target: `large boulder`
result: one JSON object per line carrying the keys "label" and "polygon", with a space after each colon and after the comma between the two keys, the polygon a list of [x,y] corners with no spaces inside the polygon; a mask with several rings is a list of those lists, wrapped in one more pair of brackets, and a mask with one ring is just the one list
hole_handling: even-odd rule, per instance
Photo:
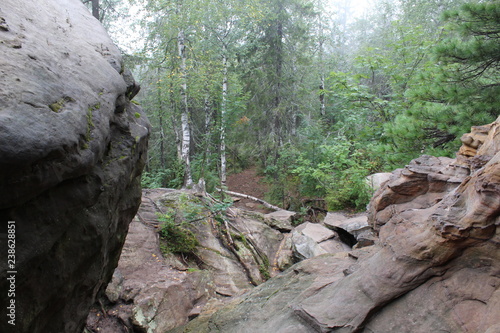
{"label": "large boulder", "polygon": [[307,259],[328,253],[333,253],[350,251],[350,247],[343,243],[337,233],[320,224],[310,223],[312,222],[307,222],[300,225],[293,230],[291,236],[292,250],[297,262],[306,259]]}
{"label": "large boulder", "polygon": [[326,227],[338,232],[340,237],[346,244],[353,245],[359,248],[360,247],[369,246],[374,244],[377,237],[374,233],[372,228],[368,222],[367,214],[363,213],[352,217],[348,217],[338,212],[328,212],[323,222]]}
{"label": "large boulder", "polygon": [[1,260],[0,265],[0,292],[2,296],[2,309],[14,303],[9,323],[3,318],[0,322],[0,332],[81,332],[89,310],[97,295],[108,283],[117,264],[128,227],[140,203],[140,175],[145,162],[149,125],[140,107],[129,101],[139,90],[129,72],[125,70],[120,54],[100,24],[79,0],[3,0],[0,6],[0,194],[1,253],[7,254],[7,224],[11,232],[15,229],[15,261]]}
{"label": "large boulder", "polygon": [[[454,177],[462,177],[463,172],[449,172],[450,161],[426,157],[412,162],[406,171],[399,171],[400,181],[395,177],[383,185],[371,202],[372,207],[386,203],[379,196],[399,200],[406,205],[415,200],[415,207],[393,212],[382,223],[378,223],[380,239],[374,246],[362,248],[349,253],[327,254],[303,261],[245,295],[235,300],[210,317],[200,317],[170,332],[284,332],[395,332],[402,333],[447,332],[498,332],[500,313],[500,235],[498,228],[500,221],[500,117],[489,129],[484,142],[478,146],[477,153],[472,158],[487,162],[477,169],[466,169],[471,173],[456,187]],[[438,189],[449,189],[448,193],[440,191],[437,196]],[[430,164],[433,159],[437,165]]]}

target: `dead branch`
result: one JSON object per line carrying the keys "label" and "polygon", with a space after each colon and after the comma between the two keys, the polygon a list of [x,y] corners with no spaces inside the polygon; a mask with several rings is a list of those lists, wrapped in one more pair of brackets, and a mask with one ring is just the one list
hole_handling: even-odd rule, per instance
{"label": "dead branch", "polygon": [[251,196],[244,194],[226,190],[218,189],[217,190],[229,195],[238,197],[252,200],[257,202],[261,204],[270,209],[277,210],[275,211],[282,210],[282,209],[267,202],[261,199]]}

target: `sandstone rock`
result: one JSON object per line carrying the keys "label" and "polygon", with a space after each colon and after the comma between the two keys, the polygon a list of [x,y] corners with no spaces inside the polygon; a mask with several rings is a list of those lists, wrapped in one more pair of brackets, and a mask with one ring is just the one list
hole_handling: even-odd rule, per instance
{"label": "sandstone rock", "polygon": [[194,332],[252,333],[258,332],[297,333],[311,333],[318,332],[294,315],[292,305],[297,303],[320,290],[344,277],[343,271],[356,262],[354,259],[343,254],[319,256],[296,264],[282,274],[277,276],[256,288],[249,293],[239,297],[234,300],[211,317],[200,317],[190,322],[186,325],[169,331],[169,333]]}
{"label": "sandstone rock", "polygon": [[316,242],[311,238],[298,232],[294,231],[292,234],[292,244],[293,254],[296,260],[296,261],[300,261],[318,256],[324,254],[329,253],[324,249]]}
{"label": "sandstone rock", "polygon": [[335,237],[336,235],[335,233],[322,225],[308,222],[307,222],[298,226],[295,231],[300,233],[310,238],[317,243],[320,243],[327,240]]}
{"label": "sandstone rock", "polygon": [[368,222],[368,217],[364,214],[358,216],[350,218],[344,217],[344,219],[338,219],[326,218],[323,223],[334,230],[338,229],[342,229],[348,232],[357,238],[357,236],[366,230],[372,230]]}
{"label": "sandstone rock", "polygon": [[[190,191],[179,191],[167,189],[143,190],[142,203],[135,220],[131,225],[118,266],[106,291],[106,310],[104,314],[99,305],[94,308],[87,321],[89,329],[101,332],[107,328],[114,333],[134,331],[161,333],[185,323],[196,317],[209,315],[226,303],[230,297],[239,296],[275,273],[274,268],[279,256],[281,264],[285,259],[283,254],[279,255],[280,245],[284,237],[280,232],[268,226],[262,214],[248,213],[235,209],[233,219],[229,222],[234,247],[228,246],[227,241],[217,223],[211,216],[210,210],[203,210],[208,199],[192,195]],[[182,255],[161,254],[158,231],[163,222],[159,221],[159,215],[167,213],[171,215],[181,207],[191,212],[198,210],[205,218],[196,217],[193,222],[187,222],[200,243],[193,258]]]}
{"label": "sandstone rock", "polygon": [[162,332],[185,323],[194,310],[200,309],[211,297],[215,297],[215,289],[208,278],[207,273],[200,270],[178,270],[167,264],[169,260],[164,260],[159,248],[158,234],[153,227],[142,223],[137,219],[131,223],[118,266],[114,273],[112,281],[107,287],[106,294],[111,303],[104,314],[97,311],[92,312],[87,321],[88,328],[94,331],[102,331],[103,327],[119,327],[122,322],[121,329],[113,333],[126,332],[132,328],[139,331]]}
{"label": "sandstone rock", "polygon": [[[170,332],[264,332],[385,332],[422,333],[442,331],[449,332],[496,332],[500,315],[500,245],[500,152],[498,151],[483,167],[475,171],[457,187],[447,184],[456,174],[446,171],[447,160],[436,159],[437,167],[431,165],[432,158],[426,157],[413,163],[404,171],[398,172],[403,180],[392,179],[387,185],[395,190],[389,196],[403,200],[408,206],[397,214],[392,214],[380,228],[380,242],[373,246],[334,256],[324,255],[303,261],[226,306],[210,317],[197,319]],[[433,205],[427,197],[430,189],[451,190]],[[414,198],[417,207],[411,208],[402,193]],[[499,133],[500,120],[491,127],[490,132]],[[494,147],[499,144],[485,141],[482,146]],[[377,206],[385,202],[374,196]],[[437,177],[442,184],[432,184]],[[498,135],[487,136],[498,140]]]}
{"label": "sandstone rock", "polygon": [[495,154],[500,149],[499,144],[498,135],[500,135],[498,129],[498,120],[494,123],[482,126],[476,126],[472,127],[471,132],[463,135],[461,139],[463,144],[457,155],[457,163],[462,165],[472,170],[476,170],[484,166]]}
{"label": "sandstone rock", "polygon": [[335,213],[329,212],[323,222],[325,226],[337,232],[341,240],[346,244],[351,246],[355,246],[358,248],[373,245],[377,237],[368,222],[368,218],[366,214],[362,214],[352,217],[348,217],[340,213]]}
{"label": "sandstone rock", "polygon": [[[149,125],[141,109],[129,101],[138,89],[131,76],[125,74],[119,50],[115,47],[103,28],[78,0],[24,1],[4,0],[0,6],[0,222],[4,227],[0,239],[2,251],[7,252],[6,221],[16,221],[16,326],[7,325],[6,319],[0,321],[0,332],[78,332],[82,330],[87,314],[97,295],[107,284],[117,263],[127,230],[140,202],[140,176],[146,156]],[[0,291],[6,300],[8,286],[6,282],[7,260],[0,262]]]}
{"label": "sandstone rock", "polygon": [[375,192],[369,206],[369,222],[372,227],[377,230],[394,216],[408,209],[424,209],[432,206],[441,201],[447,193],[458,186],[469,174],[469,169],[455,163],[456,161],[449,158],[440,158],[424,155],[412,161],[405,168],[394,171],[391,177],[380,189]]}
{"label": "sandstone rock", "polygon": [[295,212],[284,210],[280,210],[266,214],[265,215],[266,219],[266,223],[273,228],[278,230],[287,232],[292,230],[293,228],[292,224],[297,213]]}
{"label": "sandstone rock", "polygon": [[285,234],[283,239],[281,242],[275,257],[274,262],[272,266],[275,270],[279,271],[283,271],[291,266],[295,263],[295,260],[293,251],[292,234],[288,233],[289,234]]}
{"label": "sandstone rock", "polygon": [[372,175],[371,175],[366,178],[367,182],[371,189],[376,190],[378,190],[382,185],[383,184],[390,179],[391,173],[377,173]]}
{"label": "sandstone rock", "polygon": [[[499,311],[489,307],[496,304],[495,290],[500,286],[500,279],[496,274],[498,268],[495,264],[498,251],[496,225],[499,221],[500,203],[500,152],[482,169],[466,180],[454,191],[445,196],[442,201],[418,214],[407,210],[403,216],[394,216],[380,231],[380,241],[382,245],[375,254],[359,262],[359,267],[344,279],[323,289],[321,293],[311,297],[296,307],[296,314],[308,322],[319,331],[326,331],[336,328],[342,328],[347,332],[357,331],[368,323],[375,308],[379,309],[394,299],[398,298],[417,288],[408,298],[428,297],[426,282],[431,279],[444,281],[441,292],[450,300],[445,312],[453,310],[452,304],[462,304],[471,312],[470,303],[464,304],[469,297],[463,295],[471,292],[466,285],[454,284],[453,293],[446,289],[457,275],[446,275],[461,266],[470,270],[472,280],[483,280],[494,287],[479,299],[486,300],[489,310],[482,314],[479,322],[487,321],[484,326],[464,321],[453,324],[453,317],[448,322],[441,319],[438,315],[427,320],[440,325],[419,328],[420,332],[433,331],[437,328],[449,331],[468,331],[467,325],[471,325],[474,331],[480,331],[493,324],[490,318],[493,312],[496,316]],[[396,329],[394,322],[387,318],[384,325],[378,326],[375,331],[389,331]],[[484,268],[474,271],[472,262],[489,257],[488,263]],[[415,332],[416,327],[405,328],[396,325],[399,332]],[[344,306],[347,302],[356,304],[356,309]],[[473,306],[475,315],[482,312],[477,306]],[[325,298],[329,300],[328,307],[322,302]],[[471,253],[474,259],[468,257],[466,253]],[[438,298],[433,304],[440,303]],[[431,316],[427,310],[425,316]],[[479,302],[481,307],[486,303]],[[390,313],[397,316],[394,311]]]}
{"label": "sandstone rock", "polygon": [[341,242],[339,236],[333,231],[321,225],[308,222],[302,224],[293,230],[291,238],[292,243],[293,253],[297,261],[307,259],[327,253],[334,253],[347,251],[351,248]]}
{"label": "sandstone rock", "polygon": [[337,212],[328,212],[323,221],[323,224],[329,228],[332,228],[337,227],[343,223],[344,221],[348,219],[349,218],[345,215],[341,213]]}

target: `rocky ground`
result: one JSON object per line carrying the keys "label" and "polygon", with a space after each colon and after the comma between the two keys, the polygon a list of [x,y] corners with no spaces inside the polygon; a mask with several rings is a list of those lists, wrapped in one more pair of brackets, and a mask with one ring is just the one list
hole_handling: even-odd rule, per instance
{"label": "rocky ground", "polygon": [[[216,311],[235,297],[244,294],[299,261],[328,253],[338,253],[341,258],[352,248],[343,242],[335,229],[343,223],[349,224],[347,218],[339,214],[330,215],[324,224],[303,223],[295,228],[293,220],[296,213],[283,210],[273,211],[251,200],[234,198],[235,204],[227,210],[229,233],[210,216],[210,211],[203,211],[201,220],[190,225],[200,243],[194,256],[162,253],[158,233],[162,223],[159,216],[176,207],[188,204],[213,206],[213,200],[198,196],[191,191],[164,189],[149,189],[143,191],[142,203],[138,214],[131,224],[119,264],[101,302],[92,309],[87,322],[87,332],[163,332],[181,325],[198,316],[206,316]],[[253,169],[229,176],[228,182],[230,190],[261,197],[267,187]],[[361,229],[368,227],[366,215],[354,221],[356,225],[362,225]],[[232,238],[233,244],[229,244],[228,233]]]}
{"label": "rocky ground", "polygon": [[[500,304],[500,240],[497,227],[500,223],[500,118],[496,123],[475,128],[462,138],[464,145],[455,159],[424,156],[410,162],[405,168],[394,171],[374,194],[367,213],[352,217],[330,212],[320,223],[305,222],[298,224],[293,212],[281,210],[265,214],[247,210],[253,206],[230,207],[223,219],[210,214],[219,203],[198,193],[160,189],[144,191],[142,208],[131,226],[117,270],[102,302],[88,318],[88,330],[95,332],[222,332],[226,333],[265,332],[297,333],[312,332],[403,332],[411,333],[444,332],[499,332]],[[205,207],[205,217],[189,225],[199,241],[194,257],[160,253],[157,212],[164,213],[173,207],[186,206],[186,200]],[[230,188],[242,192],[245,184],[255,184],[250,170],[231,178],[231,184],[238,184],[238,177],[243,177],[240,188]]]}

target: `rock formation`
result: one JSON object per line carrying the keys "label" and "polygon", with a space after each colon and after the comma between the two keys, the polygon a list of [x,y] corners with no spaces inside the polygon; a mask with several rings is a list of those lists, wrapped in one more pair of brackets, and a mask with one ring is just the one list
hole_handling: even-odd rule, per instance
{"label": "rock formation", "polygon": [[[92,311],[88,319],[88,329],[108,333],[124,333],[132,330],[162,333],[183,324],[196,317],[211,314],[233,298],[242,295],[299,260],[319,254],[343,252],[351,249],[340,242],[337,233],[319,224],[304,223],[295,228],[291,224],[295,213],[282,210],[265,214],[232,207],[227,209],[225,223],[222,215],[214,215],[219,204],[208,196],[202,197],[191,191],[165,189],[143,190],[142,204],[136,217],[130,226],[118,267],[102,301]],[[159,233],[165,222],[165,216],[176,217],[176,223],[192,231],[199,243],[194,253],[175,253],[160,250],[166,243],[160,242]]]}
{"label": "rock formation", "polygon": [[480,140],[463,138],[464,145],[474,144],[475,155],[466,147],[460,151],[469,151],[467,156],[461,155],[455,160],[425,156],[413,161],[404,169],[395,171],[392,177],[377,191],[370,204],[370,224],[374,226],[380,237],[376,244],[346,253],[319,256],[303,261],[244,295],[236,299],[211,316],[203,316],[169,332],[223,332],[227,333],[258,332],[396,332],[400,333],[449,332],[498,332],[500,313],[500,235],[498,231],[500,220],[500,117],[495,123],[481,128]]}
{"label": "rock formation", "polygon": [[[129,72],[124,68],[120,53],[99,23],[78,0],[3,0],[0,7],[0,223],[3,227],[1,233],[0,289],[3,318],[0,322],[0,332],[81,332],[89,310],[97,295],[108,283],[117,264],[128,227],[140,203],[140,175],[145,162],[149,125],[140,107],[130,102],[139,89]],[[15,221],[15,263],[7,263],[7,221]],[[15,302],[15,326],[6,322],[5,310],[10,302]],[[15,275],[15,284],[5,278]],[[6,297],[13,286],[16,293]]]}

